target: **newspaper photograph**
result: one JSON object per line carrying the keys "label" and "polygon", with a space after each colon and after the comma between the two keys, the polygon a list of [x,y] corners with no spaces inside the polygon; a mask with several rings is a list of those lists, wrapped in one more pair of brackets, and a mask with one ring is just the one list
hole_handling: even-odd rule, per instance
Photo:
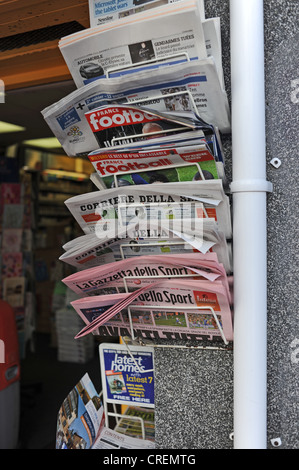
{"label": "newspaper photograph", "polygon": [[138,407],[139,406],[128,406],[124,412],[124,416],[120,419],[115,428],[115,431],[125,434],[132,437],[138,438],[142,438],[142,427],[140,419],[142,419],[144,426],[145,439],[155,442],[155,414],[154,409]]}
{"label": "newspaper photograph", "polygon": [[[83,34],[77,34],[62,38],[59,42],[59,47],[68,68],[77,87],[81,87],[89,83],[89,79],[107,76],[107,71],[112,68],[129,66],[142,63],[175,55],[187,55],[188,60],[202,59],[207,57],[205,39],[197,2],[183,0],[176,3],[156,8],[150,12],[141,13],[132,17],[123,18],[98,27],[85,30]],[[134,66],[130,73],[135,73]]]}
{"label": "newspaper photograph", "polygon": [[[89,0],[89,6],[90,26],[93,27],[124,17],[142,12],[166,4],[173,3],[180,0],[129,0],[125,1],[113,0],[106,0],[102,1],[96,0]],[[203,20],[205,17],[204,0],[199,0],[200,15]]]}
{"label": "newspaper photograph", "polygon": [[133,103],[138,106],[146,105],[147,108],[162,112],[179,111],[196,111],[203,120],[215,126],[223,133],[230,132],[230,113],[226,93],[222,91],[213,58],[208,58],[162,68],[119,78],[105,78],[93,81],[89,84],[76,90],[59,101],[42,110],[43,117],[69,156],[83,155],[98,149],[98,143],[89,126],[84,113],[105,104],[112,104]]}
{"label": "newspaper photograph", "polygon": [[71,449],[75,450],[92,449],[128,449],[151,448],[155,447],[154,442],[129,436],[110,429],[105,426],[105,416],[103,404],[87,372],[71,391],[63,402],[58,414],[57,420],[56,441],[55,449]]}
{"label": "newspaper photograph", "polygon": [[[169,334],[177,333],[185,335],[185,339],[195,339],[196,334],[199,338],[205,337],[211,339],[215,336],[229,341],[233,340],[232,314],[226,289],[220,281],[196,280],[157,280],[151,284],[129,294],[127,298],[119,302],[102,315],[101,310],[97,318],[98,302],[101,302],[101,296],[88,297],[76,300],[71,304],[80,316],[84,318],[85,310],[93,310],[94,320],[90,323],[85,319],[86,326],[74,337],[77,339],[90,333],[101,334],[106,330],[98,330],[102,326],[106,327],[110,326],[115,335],[131,337],[130,330],[133,325],[134,335],[140,327],[141,337],[145,330],[151,333],[144,333],[144,337],[154,339],[155,335],[160,338],[171,338],[165,332],[169,330]],[[178,336],[181,340],[184,336]],[[167,313],[161,315],[162,311]],[[115,293],[110,295],[114,297]]]}

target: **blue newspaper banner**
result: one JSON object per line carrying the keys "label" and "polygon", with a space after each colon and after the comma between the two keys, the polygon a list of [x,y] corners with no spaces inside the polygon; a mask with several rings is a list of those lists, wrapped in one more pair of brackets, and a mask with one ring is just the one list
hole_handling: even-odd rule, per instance
{"label": "blue newspaper banner", "polygon": [[114,403],[147,407],[154,408],[154,366],[153,349],[148,347],[135,346],[129,345],[131,355],[125,345],[104,344],[100,344],[100,355],[102,379],[104,399],[110,403]]}

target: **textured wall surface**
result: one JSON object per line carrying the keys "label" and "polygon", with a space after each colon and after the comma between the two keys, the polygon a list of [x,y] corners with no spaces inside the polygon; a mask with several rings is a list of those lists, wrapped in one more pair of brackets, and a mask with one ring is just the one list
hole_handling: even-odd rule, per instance
{"label": "textured wall surface", "polygon": [[[266,0],[264,4],[265,22],[265,46],[267,165],[267,179],[273,183],[274,189],[268,197],[268,448],[298,449],[298,372],[299,364],[298,297],[297,291],[298,279],[298,182],[298,109],[299,103],[298,24],[298,0]],[[156,384],[156,444],[159,449],[225,449],[234,447],[230,435],[233,430],[233,351],[162,348],[157,348],[155,352]],[[230,55],[229,0],[205,0],[207,18],[217,16],[221,17],[223,62],[226,87],[229,99],[231,95],[230,82]],[[231,181],[231,137],[226,135],[223,139],[227,178]],[[281,165],[277,168],[270,163],[275,158],[279,158]],[[254,349],[254,337],[251,344]]]}

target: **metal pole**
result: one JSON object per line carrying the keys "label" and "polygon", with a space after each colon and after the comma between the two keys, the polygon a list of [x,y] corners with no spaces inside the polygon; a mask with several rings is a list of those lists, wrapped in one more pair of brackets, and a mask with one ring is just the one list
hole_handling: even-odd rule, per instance
{"label": "metal pole", "polygon": [[264,33],[263,0],[230,0],[232,112],[232,136],[233,180],[231,187],[233,198],[234,287],[234,449],[265,449],[267,445],[267,291],[266,200],[267,191],[272,191],[272,185],[266,181],[265,93],[264,88]]}

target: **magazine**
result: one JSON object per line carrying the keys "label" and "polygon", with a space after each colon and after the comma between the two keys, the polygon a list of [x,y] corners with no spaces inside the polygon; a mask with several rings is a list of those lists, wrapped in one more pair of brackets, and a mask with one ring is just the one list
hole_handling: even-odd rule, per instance
{"label": "magazine", "polygon": [[[59,47],[75,83],[78,88],[89,83],[90,79],[102,77],[112,68],[129,66],[163,58],[174,55],[188,56],[188,60],[202,59],[207,57],[204,33],[197,1],[191,0],[183,0],[176,3],[158,7],[149,12],[144,12],[132,17],[125,17],[107,24],[68,36],[59,40]],[[135,73],[134,66],[129,73]]]}
{"label": "magazine", "polygon": [[186,110],[197,112],[203,120],[212,124],[224,133],[230,131],[230,113],[226,93],[221,89],[213,57],[170,66],[151,71],[141,72],[135,75],[125,76],[118,78],[106,78],[94,81],[78,89],[59,101],[42,110],[43,117],[69,156],[74,156],[88,153],[98,148],[98,143],[87,122],[84,113],[102,105],[128,103],[132,102],[138,106],[145,106],[151,109],[164,112]]}
{"label": "magazine", "polygon": [[105,421],[104,408],[100,398],[87,372],[71,391],[65,399],[58,413],[56,437],[56,449],[123,449],[154,448],[153,442],[130,437],[112,430],[105,427]]}
{"label": "magazine", "polygon": [[[76,335],[77,339],[90,333],[120,336],[131,336],[131,325],[135,335],[149,339],[159,338],[200,339],[211,339],[218,338],[223,339],[227,342],[233,340],[232,315],[226,289],[220,281],[211,282],[207,280],[181,280],[162,280],[156,281],[131,293],[103,313],[101,308],[102,296],[86,297],[72,302],[73,307],[85,322],[86,326]],[[93,311],[94,320],[90,322],[84,315],[86,311]],[[130,308],[131,317],[130,319],[124,310]],[[100,312],[97,317],[97,308]],[[111,294],[112,300],[115,294]]]}

